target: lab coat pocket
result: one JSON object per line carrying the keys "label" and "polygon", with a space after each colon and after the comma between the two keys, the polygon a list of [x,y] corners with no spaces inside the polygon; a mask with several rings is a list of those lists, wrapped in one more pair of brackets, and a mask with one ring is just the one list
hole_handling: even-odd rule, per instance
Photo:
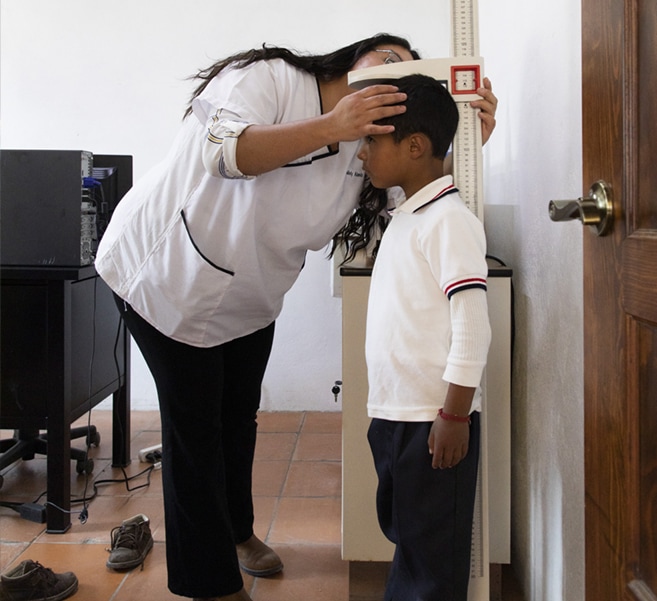
{"label": "lab coat pocket", "polygon": [[204,256],[191,235],[182,210],[157,249],[151,254],[146,268],[148,272],[140,280],[133,295],[140,297],[162,332],[176,339],[200,346],[207,346],[206,334],[235,275],[231,269],[214,263]]}
{"label": "lab coat pocket", "polygon": [[180,216],[186,232],[190,243],[193,247],[200,258],[201,258],[206,262],[213,268],[217,270],[230,276],[234,276],[235,272],[227,268],[217,265],[207,258],[203,253],[197,246],[190,231],[184,211],[181,211]]}

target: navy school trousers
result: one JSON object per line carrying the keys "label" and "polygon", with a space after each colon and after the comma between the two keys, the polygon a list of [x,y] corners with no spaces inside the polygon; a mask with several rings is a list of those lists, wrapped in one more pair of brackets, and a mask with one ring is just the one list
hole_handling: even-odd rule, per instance
{"label": "navy school trousers", "polygon": [[431,422],[398,422],[379,419],[372,419],[368,432],[368,437],[378,477],[376,502],[379,524],[386,537],[395,544],[395,552],[386,588],[385,601],[467,601],[467,592],[470,575],[470,561],[473,517],[480,444],[480,416],[476,411],[471,417],[469,447],[466,457],[456,467],[445,469],[432,469],[428,441]]}

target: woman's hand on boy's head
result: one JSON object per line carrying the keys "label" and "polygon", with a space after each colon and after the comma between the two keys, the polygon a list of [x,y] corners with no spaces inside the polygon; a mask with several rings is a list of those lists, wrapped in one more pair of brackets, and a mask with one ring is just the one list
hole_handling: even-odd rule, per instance
{"label": "woman's hand on boy's head", "polygon": [[406,107],[403,103],[407,97],[406,93],[400,92],[396,86],[385,84],[366,86],[361,90],[350,93],[341,99],[329,114],[331,121],[331,128],[337,141],[354,141],[369,135],[386,134],[394,131],[394,126],[388,125],[376,125],[376,121],[397,115],[406,111]]}
{"label": "woman's hand on boy's head", "polygon": [[484,145],[487,142],[496,126],[496,121],[495,117],[498,101],[492,90],[492,84],[488,78],[484,78],[483,82],[483,86],[476,91],[483,99],[471,102],[472,107],[480,110],[478,115],[482,122],[482,141]]}

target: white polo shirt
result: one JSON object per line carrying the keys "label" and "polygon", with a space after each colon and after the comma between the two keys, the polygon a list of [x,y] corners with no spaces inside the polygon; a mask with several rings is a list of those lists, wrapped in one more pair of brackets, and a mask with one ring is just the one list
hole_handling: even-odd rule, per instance
{"label": "white polo shirt", "polygon": [[[446,176],[424,187],[395,210],[391,221],[383,236],[372,274],[367,317],[366,353],[369,385],[368,412],[369,417],[400,421],[433,421],[444,401],[449,382],[469,387],[479,387],[491,338],[486,301],[486,285],[487,273],[485,236],[482,223],[462,202],[451,176]],[[476,394],[471,410],[481,410],[480,394]]]}
{"label": "white polo shirt", "polygon": [[319,116],[322,111],[316,78],[278,59],[258,62],[243,69],[229,69],[216,77],[193,103],[194,115],[187,118],[166,159],[137,183],[120,202],[100,243],[95,265],[101,277],[147,321],[170,338],[199,347],[215,346],[265,327],[279,315],[285,292],[292,286],[302,268],[307,249],[321,250],[345,223],[355,207],[363,181],[362,162],[356,158],[359,142],[341,143],[337,153],[325,147],[289,165],[253,178],[243,178],[234,165],[235,144],[241,131],[250,124],[284,123]]}

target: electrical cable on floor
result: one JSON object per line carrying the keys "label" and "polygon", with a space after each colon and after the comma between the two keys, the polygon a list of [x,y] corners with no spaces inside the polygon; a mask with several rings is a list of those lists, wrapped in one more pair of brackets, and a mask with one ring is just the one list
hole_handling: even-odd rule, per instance
{"label": "electrical cable on floor", "polygon": [[[4,507],[12,510],[20,514],[24,518],[39,523],[46,523],[46,510],[47,506],[51,506],[64,513],[71,515],[78,514],[82,524],[86,523],[88,516],[88,503],[98,495],[98,487],[101,485],[117,483],[124,483],[126,487],[127,492],[132,492],[150,486],[150,480],[152,472],[158,469],[162,465],[158,462],[150,465],[140,472],[129,477],[122,466],[121,469],[124,477],[117,479],[107,479],[97,480],[93,482],[93,493],[87,497],[88,484],[85,484],[83,497],[71,499],[70,504],[84,503],[83,509],[79,511],[66,510],[47,500],[45,504],[38,503],[42,498],[47,495],[47,490],[43,492],[32,502],[22,502],[0,501],[0,507]],[[131,487],[129,483],[134,480],[144,475],[148,476],[146,482],[137,486]]]}
{"label": "electrical cable on floor", "polygon": [[[136,474],[129,477],[122,466],[123,479],[104,479],[93,482],[93,492],[90,496],[86,496],[87,487],[85,486],[84,497],[71,499],[70,504],[84,503],[83,510],[66,510],[52,502],[48,501],[44,504],[40,504],[40,500],[47,495],[47,490],[43,492],[32,502],[22,502],[0,501],[0,507],[4,507],[19,513],[22,518],[38,523],[46,523],[46,508],[50,506],[64,513],[71,515],[79,514],[79,519],[83,524],[87,521],[88,515],[88,503],[98,495],[98,486],[106,484],[120,483],[124,483],[128,492],[132,492],[150,486],[151,473],[159,468],[158,464],[153,464]],[[137,486],[132,487],[128,484],[133,480],[145,475],[148,477],[146,482]]]}
{"label": "electrical cable on floor", "polygon": [[20,513],[20,508],[23,504],[24,503],[16,502],[4,501],[0,501],[0,507],[5,507],[17,512]]}

